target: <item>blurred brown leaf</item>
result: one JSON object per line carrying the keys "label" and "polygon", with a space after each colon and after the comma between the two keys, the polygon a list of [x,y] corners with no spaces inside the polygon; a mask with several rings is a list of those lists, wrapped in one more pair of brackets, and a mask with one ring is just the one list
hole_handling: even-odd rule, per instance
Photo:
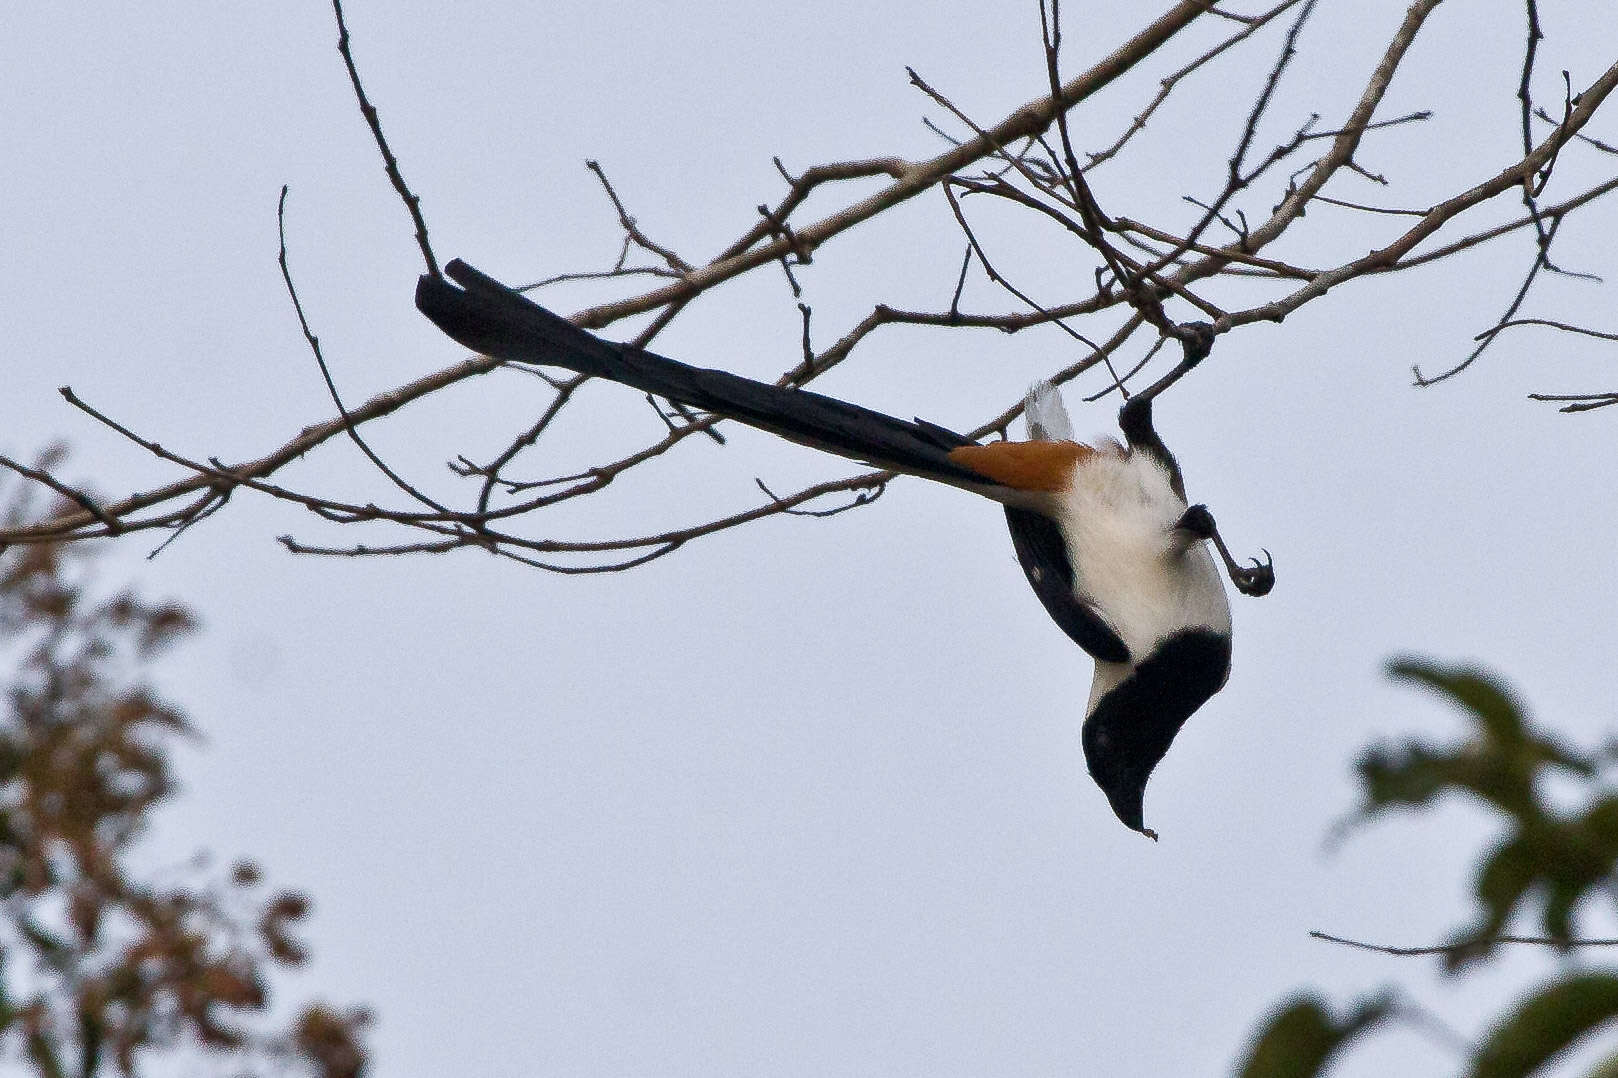
{"label": "blurred brown leaf", "polygon": [[[76,548],[71,558],[51,546],[21,546],[0,552],[0,646],[14,664],[4,672],[6,709],[0,717],[0,910],[0,1061],[14,1062],[38,1078],[92,1078],[110,1071],[134,1077],[148,1061],[202,1047],[230,1053],[233,1075],[282,1074],[290,1061],[323,1078],[358,1078],[366,1066],[360,1036],[369,1017],[363,1011],[310,1007],[288,1028],[277,1030],[268,1016],[273,971],[302,963],[308,954],[290,930],[309,913],[308,899],[288,890],[257,901],[250,890],[264,878],[255,862],[238,860],[225,880],[155,880],[133,873],[130,856],[156,809],[175,792],[169,756],[173,738],[191,736],[191,726],[145,680],[145,664],[195,627],[194,617],[177,602],[148,602],[131,588],[105,598],[80,569],[90,548]],[[34,515],[26,501],[15,498],[0,510],[0,520],[23,521]]]}

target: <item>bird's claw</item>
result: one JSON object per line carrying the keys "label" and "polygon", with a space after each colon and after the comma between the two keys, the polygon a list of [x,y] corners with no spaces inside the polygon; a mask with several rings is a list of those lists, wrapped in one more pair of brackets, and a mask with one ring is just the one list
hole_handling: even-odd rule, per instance
{"label": "bird's claw", "polygon": [[1256,597],[1266,595],[1273,588],[1275,580],[1272,557],[1266,548],[1263,561],[1255,558],[1252,568],[1233,568],[1231,574],[1233,583],[1238,590],[1244,594]]}

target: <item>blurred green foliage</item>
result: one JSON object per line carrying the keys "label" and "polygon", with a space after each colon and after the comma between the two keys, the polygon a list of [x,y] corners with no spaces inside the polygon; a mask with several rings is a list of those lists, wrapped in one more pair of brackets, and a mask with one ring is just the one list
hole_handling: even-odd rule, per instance
{"label": "blurred green foliage", "polygon": [[[1577,913],[1590,902],[1613,902],[1612,875],[1618,856],[1618,800],[1606,780],[1612,750],[1580,751],[1532,724],[1510,690],[1487,672],[1404,658],[1389,665],[1393,678],[1433,691],[1459,708],[1470,722],[1466,737],[1441,745],[1415,738],[1370,746],[1357,763],[1363,799],[1345,825],[1358,827],[1394,811],[1426,810],[1446,796],[1460,796],[1483,808],[1498,822],[1499,838],[1479,852],[1474,884],[1478,915],[1453,933],[1446,943],[1419,951],[1437,955],[1447,973],[1458,977],[1498,952],[1499,947],[1526,942],[1567,952],[1594,945],[1577,937]],[[1519,1078],[1546,1073],[1564,1051],[1578,1045],[1618,1015],[1618,973],[1573,967],[1527,994],[1496,1019],[1481,1043],[1473,1048],[1459,1073],[1470,1078]],[[1307,1078],[1326,1073],[1334,1057],[1360,1036],[1400,1016],[1395,995],[1384,993],[1334,1018],[1326,1004],[1312,995],[1302,995],[1277,1007],[1259,1028],[1237,1073],[1243,1078]],[[1583,791],[1576,808],[1558,808],[1546,798],[1552,781]],[[1507,926],[1518,916],[1537,916],[1543,935],[1528,938],[1506,934]],[[1591,1074],[1618,1078],[1617,1053]]]}
{"label": "blurred green foliage", "polygon": [[1385,999],[1371,1000],[1356,1006],[1340,1020],[1333,1017],[1327,1005],[1317,997],[1305,993],[1282,1005],[1270,1017],[1262,1033],[1251,1046],[1249,1056],[1238,1072],[1244,1078],[1305,1078],[1320,1073],[1334,1054],[1358,1034],[1380,1022],[1388,1014],[1390,1003]]}

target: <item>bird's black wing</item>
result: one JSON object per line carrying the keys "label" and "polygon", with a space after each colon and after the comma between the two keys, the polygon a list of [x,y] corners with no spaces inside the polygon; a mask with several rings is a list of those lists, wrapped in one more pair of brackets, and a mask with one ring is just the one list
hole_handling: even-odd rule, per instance
{"label": "bird's black wing", "polygon": [[1075,643],[1097,660],[1111,662],[1127,662],[1131,658],[1127,646],[1094,607],[1077,595],[1074,585],[1074,575],[1066,551],[1066,545],[1056,522],[1043,513],[1007,506],[1005,512],[1016,554],[1030,585],[1052,619]]}
{"label": "bird's black wing", "polygon": [[[810,446],[854,459],[990,493],[997,483],[949,459],[949,450],[975,443],[959,434],[923,420],[906,421],[803,389],[775,386],[722,371],[695,367],[642,349],[598,338],[457,259],[447,264],[444,271],[460,288],[439,276],[421,276],[415,294],[417,308],[455,341],[480,353],[509,361],[558,366],[614,381],[697,408],[734,419]],[[1096,612],[1074,594],[1072,570],[1056,523],[1037,511],[1007,507],[1007,519],[1019,562],[1047,612],[1076,643],[1098,659],[1119,662],[1129,659],[1127,648]]]}

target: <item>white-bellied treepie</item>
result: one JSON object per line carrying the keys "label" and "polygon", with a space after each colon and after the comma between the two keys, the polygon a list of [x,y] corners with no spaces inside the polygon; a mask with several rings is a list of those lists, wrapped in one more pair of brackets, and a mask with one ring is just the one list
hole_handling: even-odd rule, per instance
{"label": "white-bellied treepie", "polygon": [[973,491],[1003,504],[1017,557],[1035,593],[1058,626],[1097,661],[1081,737],[1089,771],[1124,825],[1156,839],[1143,823],[1143,795],[1148,778],[1187,718],[1226,683],[1231,662],[1231,615],[1210,541],[1238,590],[1265,595],[1275,580],[1269,561],[1243,568],[1232,558],[1205,505],[1188,505],[1180,467],[1153,428],[1152,399],[1208,353],[1213,334],[1205,324],[1181,327],[1185,357],[1173,372],[1123,404],[1118,421],[1127,444],[1086,445],[1075,440],[1059,394],[1048,382],[1036,385],[1026,399],[1030,441],[981,444],[926,421],[899,419],[803,389],[774,386],[717,370],[696,367],[592,335],[456,259],[444,268],[460,288],[441,277],[422,276],[415,295],[418,308],[452,339],[482,354],[516,363],[556,366],[607,379],[756,427],[819,450]]}

